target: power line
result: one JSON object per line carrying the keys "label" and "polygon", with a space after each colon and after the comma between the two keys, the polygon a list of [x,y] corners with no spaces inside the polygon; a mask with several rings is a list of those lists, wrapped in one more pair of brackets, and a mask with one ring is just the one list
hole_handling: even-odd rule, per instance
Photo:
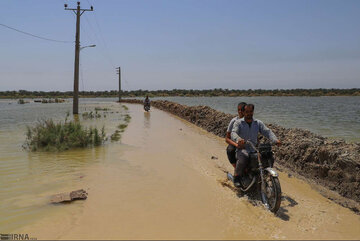
{"label": "power line", "polygon": [[94,41],[90,35],[87,36],[90,37],[91,41],[95,42],[98,46],[100,42],[96,34],[95,33],[94,28],[93,30],[92,26],[89,21],[87,16],[85,14],[85,18],[87,25],[85,25],[85,23],[84,21],[82,26],[88,26],[85,28],[90,32],[88,33],[92,33],[92,36],[95,37],[96,40]]}
{"label": "power line", "polygon": [[113,63],[111,56],[107,53],[109,53],[108,49],[107,42],[106,42],[101,29],[99,22],[97,19],[97,17],[95,13],[94,15],[95,21],[97,26],[99,30],[99,34],[101,39],[103,42],[105,49],[106,53],[110,56],[109,57]]}
{"label": "power line", "polygon": [[[81,31],[89,38],[91,42],[96,43],[98,48],[96,48],[96,52],[97,50],[109,63],[112,68],[115,68],[115,66],[111,59],[107,54],[106,56],[104,49],[103,49],[101,44],[99,44],[100,42],[98,37],[94,34],[94,35],[97,41],[94,41],[90,34],[91,31],[87,32],[86,28],[84,26],[86,25],[81,25],[82,27]],[[87,19],[86,17],[85,15],[85,19]],[[89,23],[88,26],[90,26]],[[94,31],[91,32],[94,33]]]}
{"label": "power line", "polygon": [[[82,23],[84,22],[80,23],[81,27],[81,33],[86,35],[86,37],[90,40],[91,44],[97,44],[98,46],[98,41],[94,41],[94,40],[91,36],[89,33],[90,33],[90,30],[88,34],[87,30],[85,30],[85,25]],[[85,16],[86,18],[86,15]]]}
{"label": "power line", "polygon": [[115,66],[114,62],[111,57],[106,50],[106,45],[104,41],[100,41],[100,39],[96,33],[96,31],[93,26],[90,22],[88,18],[85,16],[86,21],[88,25],[92,31],[93,34],[97,40],[98,43],[101,43],[101,45],[97,45],[100,47],[101,53],[111,65],[114,69],[115,67]]}
{"label": "power line", "polygon": [[56,42],[68,43],[72,43],[75,41],[68,41],[56,40],[43,37],[39,36],[29,33],[22,31],[6,25],[0,23],[0,26],[6,27],[7,28],[24,34],[27,35],[37,38],[44,40]]}
{"label": "power line", "polygon": [[[86,16],[85,17],[86,20],[94,35],[98,42],[99,44],[101,41],[104,48],[99,48],[99,50],[102,50],[101,53],[113,67],[114,69],[115,67],[115,66],[114,62],[109,53],[108,50],[107,44],[104,37],[103,36],[101,28],[95,12],[94,13],[93,17],[94,16],[96,24],[100,38],[98,36],[96,33],[96,32],[89,20],[88,20]],[[130,86],[130,84],[127,80],[126,78],[123,78],[126,84]],[[90,6],[92,5],[89,0],[87,0],[87,2]],[[99,40],[101,39],[102,41]]]}
{"label": "power line", "polygon": [[[115,65],[113,60],[110,54],[109,53],[108,49],[107,44],[104,37],[103,36],[101,28],[95,12],[94,11],[94,15],[93,15],[95,19],[97,29],[99,30],[97,31],[95,31],[95,30],[92,26],[88,20],[87,20],[90,27],[93,31],[95,36],[98,40],[99,43],[102,42],[102,44],[104,47],[103,51],[104,53],[104,58],[106,54],[107,61],[108,60],[115,69]],[[89,0],[86,1],[89,3],[87,4],[92,5]],[[100,37],[100,39],[97,35],[96,32],[98,32]],[[102,41],[99,41],[100,40]]]}

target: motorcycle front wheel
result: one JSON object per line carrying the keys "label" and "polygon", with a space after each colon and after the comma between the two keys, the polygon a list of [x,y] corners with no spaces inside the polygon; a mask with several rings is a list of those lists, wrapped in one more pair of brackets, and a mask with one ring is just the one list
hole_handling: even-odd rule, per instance
{"label": "motorcycle front wheel", "polygon": [[[280,183],[278,177],[271,176],[268,172],[265,177],[265,193],[267,200],[267,202],[269,206],[269,210],[274,213],[275,213],[279,210],[281,203],[281,188]],[[263,202],[265,202],[264,199]]]}

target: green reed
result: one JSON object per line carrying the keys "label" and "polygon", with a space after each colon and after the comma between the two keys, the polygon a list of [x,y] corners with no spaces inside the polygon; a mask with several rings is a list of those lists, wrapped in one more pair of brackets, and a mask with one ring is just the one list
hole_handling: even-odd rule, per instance
{"label": "green reed", "polygon": [[105,130],[104,126],[100,131],[95,127],[84,127],[81,123],[67,120],[68,115],[64,122],[55,123],[52,119],[38,121],[34,127],[27,126],[26,136],[26,140],[23,146],[27,149],[31,151],[62,151],[75,148],[81,148],[97,146],[101,145],[105,142],[106,138]]}

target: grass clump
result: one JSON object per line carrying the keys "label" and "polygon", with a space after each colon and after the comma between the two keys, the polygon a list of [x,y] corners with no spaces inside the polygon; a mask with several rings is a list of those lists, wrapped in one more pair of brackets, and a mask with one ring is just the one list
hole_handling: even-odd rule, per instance
{"label": "grass clump", "polygon": [[109,108],[105,108],[97,107],[96,106],[95,111],[106,111],[111,110]]}
{"label": "grass clump", "polygon": [[83,148],[91,146],[98,146],[104,143],[106,139],[105,128],[103,127],[100,131],[95,127],[91,127],[87,128],[82,126],[79,122],[67,121],[67,117],[64,123],[60,122],[56,123],[51,119],[39,121],[34,127],[27,126],[26,139],[24,146],[27,149],[31,151],[36,151],[40,150],[45,151],[62,151],[74,148]]}
{"label": "grass clump", "polygon": [[30,102],[23,100],[25,99],[19,99],[18,102],[18,104],[26,104]]}
{"label": "grass clump", "polygon": [[36,100],[35,102],[39,102],[47,104],[45,103],[64,103],[65,101],[64,99],[58,98],[53,99],[49,98],[50,99],[43,99],[40,101]]}
{"label": "grass clump", "polygon": [[126,105],[122,105],[122,107],[126,110],[128,110],[128,107]]}
{"label": "grass clump", "polygon": [[91,111],[90,112],[86,112],[82,113],[83,120],[84,119],[90,119],[97,118],[101,118],[101,114],[99,114],[96,110],[95,113]]}
{"label": "grass clump", "polygon": [[121,132],[124,132],[124,129],[129,125],[127,124],[121,124],[119,125],[118,126],[118,130],[119,128]]}
{"label": "grass clump", "polygon": [[131,116],[128,114],[126,114],[124,118],[125,123],[126,122],[129,122],[131,120]]}
{"label": "grass clump", "polygon": [[121,137],[120,133],[121,131],[120,130],[116,130],[111,136],[110,139],[111,137],[111,141],[118,141]]}
{"label": "grass clump", "polygon": [[129,122],[131,118],[132,117],[128,114],[126,115],[125,115],[124,119],[125,123],[120,124],[117,126],[117,130],[115,130],[115,131],[111,136],[111,141],[118,141],[121,137],[121,133],[124,132],[127,127]]}

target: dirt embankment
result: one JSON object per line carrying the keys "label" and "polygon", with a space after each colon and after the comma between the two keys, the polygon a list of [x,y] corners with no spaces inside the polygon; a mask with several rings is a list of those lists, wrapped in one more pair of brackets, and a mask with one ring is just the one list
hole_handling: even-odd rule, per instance
{"label": "dirt embankment", "polygon": [[[327,192],[322,192],[322,194],[346,207],[351,209],[356,212],[359,212],[360,194],[360,143],[347,143],[342,140],[333,140],[314,134],[309,131],[295,128],[286,128],[273,124],[266,124],[284,144],[280,147],[274,147],[274,151],[277,159],[277,167],[284,168],[288,171],[306,178],[310,182],[318,184],[341,195],[343,198],[336,197]],[[234,115],[227,114],[215,110],[207,106],[187,106],[167,101],[152,101],[152,106],[171,113],[180,117],[220,137],[225,137],[226,131],[228,124]],[[128,103],[136,103],[141,104],[142,100],[128,99],[122,101]]]}

